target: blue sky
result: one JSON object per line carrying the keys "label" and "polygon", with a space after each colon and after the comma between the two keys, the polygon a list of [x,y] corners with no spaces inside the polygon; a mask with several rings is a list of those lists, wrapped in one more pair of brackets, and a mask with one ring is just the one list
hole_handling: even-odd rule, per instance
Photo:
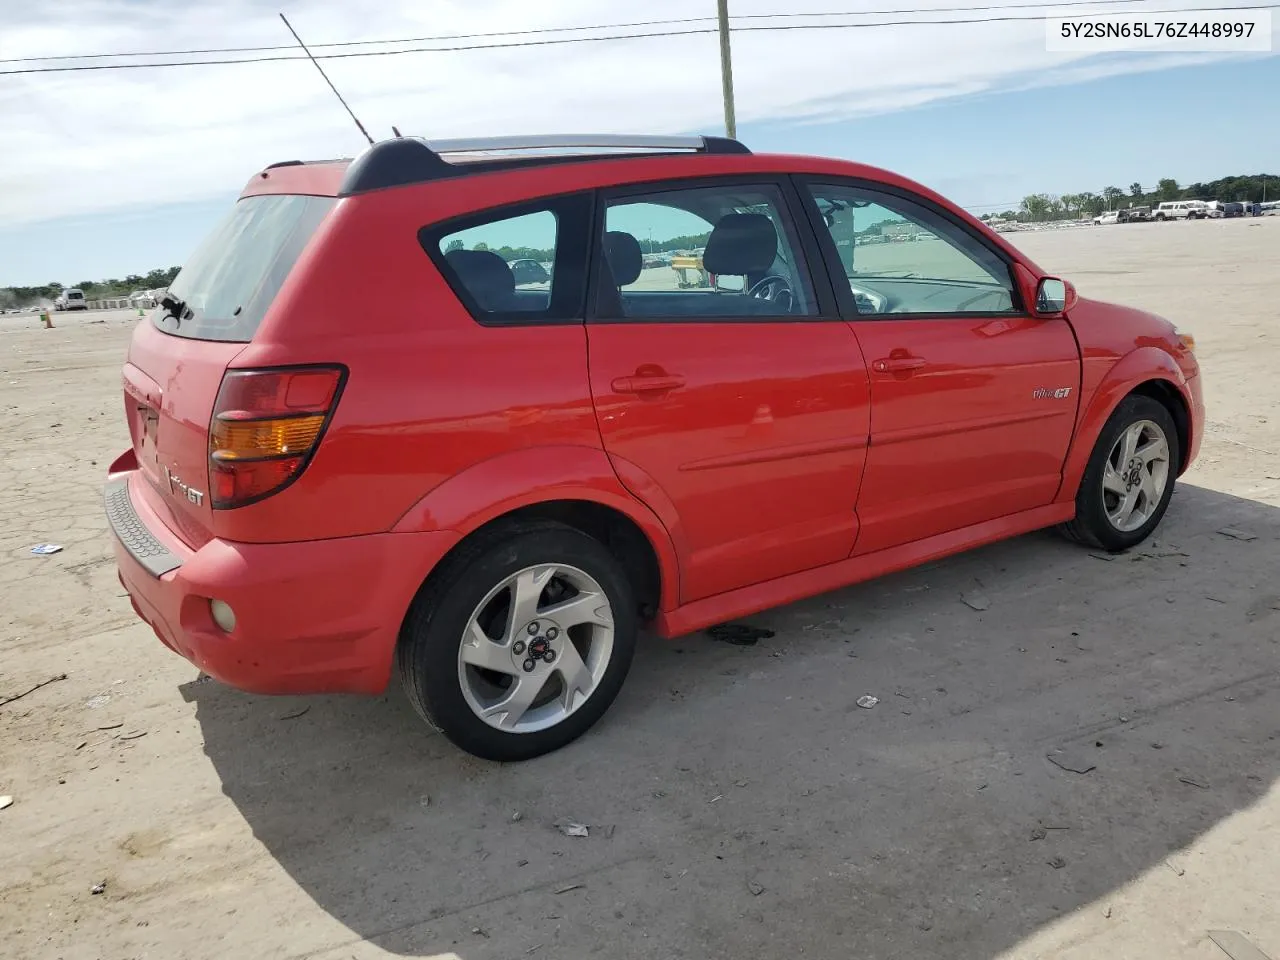
{"label": "blue sky", "polygon": [[[1280,57],[1166,54],[1072,57],[1045,53],[1042,24],[918,28],[734,37],[740,137],[758,151],[817,153],[861,160],[911,176],[978,212],[1014,205],[1027,193],[1093,190],[1171,176],[1184,183],[1240,173],[1280,173],[1280,126],[1274,119],[1275,91],[1280,90]],[[0,286],[119,277],[181,263],[231,203],[254,169],[278,159],[351,155],[361,144],[318,79],[288,63],[219,74],[214,67],[74,75],[0,92],[0,109],[19,148],[0,150]],[[375,132],[395,122],[408,132],[442,135],[591,130],[719,132],[717,63],[701,37],[685,41],[604,44],[554,49],[536,64],[525,50],[456,57],[423,74],[414,55],[380,61],[398,69],[371,71],[364,60],[334,61],[330,71]],[[338,0],[311,0],[297,16],[314,36],[405,36],[417,30],[492,29],[497,8],[507,10],[506,28],[553,23],[600,23],[625,17],[631,6],[562,0],[537,9],[500,0],[442,3],[431,14],[406,1],[380,22],[364,24]],[[230,9],[204,24],[195,13],[174,22],[192,31],[193,46],[279,40],[259,6],[239,17]],[[155,49],[157,32],[141,29],[136,37],[73,32],[65,40],[95,49]],[[15,54],[0,37],[0,55],[12,56],[49,47],[56,38],[51,15]],[[509,94],[537,68],[537,111],[520,110]],[[99,129],[97,97],[137,105]],[[683,2],[656,0],[646,15],[689,15]],[[781,9],[777,0],[735,0],[734,12]],[[157,4],[132,0],[113,15],[117,30],[135,7]],[[99,0],[82,8],[89,18],[119,0]],[[439,116],[439,128],[421,129],[428,114]],[[272,81],[270,103],[263,103],[263,77]],[[598,84],[583,85],[583,71],[603,77]]]}

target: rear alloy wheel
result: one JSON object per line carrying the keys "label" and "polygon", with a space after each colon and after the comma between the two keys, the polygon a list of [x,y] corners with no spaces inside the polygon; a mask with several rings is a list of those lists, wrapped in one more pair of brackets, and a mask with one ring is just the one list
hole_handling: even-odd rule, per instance
{"label": "rear alloy wheel", "polygon": [[1120,404],[1100,433],[1076,497],[1077,517],[1062,528],[1070,538],[1115,552],[1129,548],[1146,539],[1160,523],[1172,496],[1180,455],[1177,429],[1166,407],[1148,396],[1129,396]]}
{"label": "rear alloy wheel", "polygon": [[400,641],[399,660],[407,693],[419,712],[459,747],[481,758],[504,761],[528,759],[558,749],[580,736],[604,714],[620,690],[633,655],[638,618],[632,592],[620,564],[602,544],[580,531],[553,522],[515,525],[468,547],[446,565],[414,604]]}

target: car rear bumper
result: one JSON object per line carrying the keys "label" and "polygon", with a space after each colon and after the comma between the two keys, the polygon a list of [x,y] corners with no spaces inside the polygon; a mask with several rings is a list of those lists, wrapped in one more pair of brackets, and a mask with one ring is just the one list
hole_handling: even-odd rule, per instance
{"label": "car rear bumper", "polygon": [[[386,687],[402,619],[423,579],[459,538],[450,531],[376,535],[294,543],[254,544],[212,540],[195,551],[171,533],[139,493],[146,480],[135,470],[110,476],[104,493],[119,575],[136,611],[165,645],[220,681],[247,691],[270,694],[351,692],[377,694]],[[231,605],[236,624],[230,634],[215,624],[209,607],[213,598]]]}

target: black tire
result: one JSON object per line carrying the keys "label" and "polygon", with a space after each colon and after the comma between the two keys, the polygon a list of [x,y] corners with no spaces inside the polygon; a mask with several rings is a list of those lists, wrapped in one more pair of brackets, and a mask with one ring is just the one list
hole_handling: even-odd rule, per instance
{"label": "black tire", "polygon": [[[551,521],[523,521],[504,525],[484,533],[452,555],[416,597],[402,629],[397,652],[398,667],[407,696],[420,715],[462,750],[488,761],[516,761],[529,759],[557,750],[578,738],[601,718],[619,693],[633,658],[639,619],[633,591],[621,564],[599,541],[572,527]],[[459,649],[468,623],[484,597],[506,578],[532,565],[563,563],[588,574],[601,587],[612,609],[614,635],[612,653],[600,680],[584,703],[557,724],[544,730],[520,733],[497,730],[476,715],[464,696],[458,674]]]}
{"label": "black tire", "polygon": [[[1120,403],[1101,431],[1084,472],[1076,498],[1076,517],[1058,528],[1063,535],[1076,542],[1114,552],[1120,552],[1136,545],[1149,537],[1162,520],[1171,499],[1181,462],[1181,450],[1176,425],[1168,409],[1161,403],[1147,396],[1131,395]],[[1114,526],[1107,516],[1103,487],[1103,477],[1109,455],[1122,433],[1132,425],[1143,420],[1154,422],[1164,432],[1169,451],[1169,469],[1166,484],[1157,507],[1145,523],[1131,531],[1123,531]]]}

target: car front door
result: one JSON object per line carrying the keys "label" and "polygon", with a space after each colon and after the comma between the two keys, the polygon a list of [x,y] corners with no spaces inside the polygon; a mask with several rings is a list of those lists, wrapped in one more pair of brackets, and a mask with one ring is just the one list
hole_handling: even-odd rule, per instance
{"label": "car front door", "polygon": [[[1055,498],[1074,426],[1081,374],[1078,348],[1067,319],[1035,319],[1025,310],[1008,258],[977,231],[925,198],[874,182],[801,182],[800,191],[823,243],[829,269],[870,370],[871,410],[870,447],[857,507],[860,531],[855,553],[861,555],[1048,505]],[[856,257],[844,255],[826,224],[837,223],[852,210]]]}
{"label": "car front door", "polygon": [[[608,192],[601,197],[595,307],[587,326],[590,377],[603,443],[623,484],[661,518],[672,534],[680,561],[681,603],[845,559],[856,538],[855,502],[865,457],[869,422],[867,373],[853,332],[841,318],[812,233],[788,181],[754,178],[747,180],[684,181]],[[661,253],[666,263],[643,256]]]}

